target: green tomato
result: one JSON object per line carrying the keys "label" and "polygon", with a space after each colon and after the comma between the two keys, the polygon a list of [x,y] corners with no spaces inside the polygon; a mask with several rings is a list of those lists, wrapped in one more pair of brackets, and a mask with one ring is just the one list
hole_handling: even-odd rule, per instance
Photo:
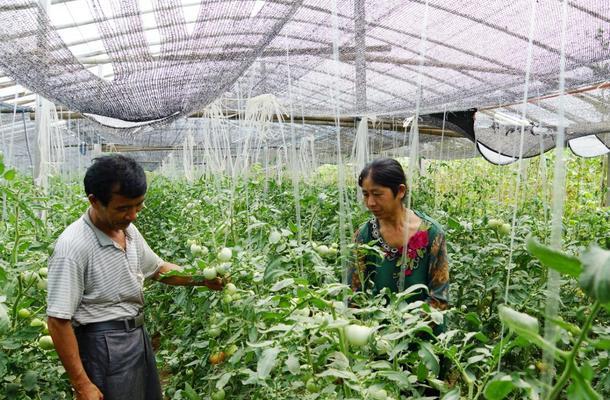
{"label": "green tomato", "polygon": [[315,249],[321,256],[325,256],[329,253],[329,249],[328,246],[324,245],[319,245],[321,246],[317,246]]}
{"label": "green tomato", "polygon": [[210,268],[205,268],[202,272],[204,279],[208,280],[212,280],[216,278],[217,276],[217,272],[215,268],[213,267],[208,267]]}
{"label": "green tomato", "polygon": [[314,379],[315,378],[311,378],[307,381],[306,386],[307,391],[311,393],[315,393],[319,392],[320,388],[319,386]]}
{"label": "green tomato", "polygon": [[210,314],[209,320],[211,323],[215,323],[221,320],[222,316],[222,314],[217,312]]}
{"label": "green tomato", "polygon": [[30,317],[31,315],[31,314],[30,310],[26,308],[23,308],[18,311],[18,317],[22,319],[26,319]]}
{"label": "green tomato", "polygon": [[27,283],[29,283],[34,280],[38,280],[39,278],[38,274],[32,271],[23,271],[21,274],[21,278]]}
{"label": "green tomato", "polygon": [[498,227],[498,233],[504,236],[509,235],[511,231],[511,225],[507,223],[504,223]]}
{"label": "green tomato", "polygon": [[200,255],[201,253],[201,246],[195,243],[192,243],[190,246],[190,251],[192,255],[196,257]]}
{"label": "green tomato", "polygon": [[231,267],[231,265],[232,264],[224,262],[226,263],[220,263],[217,267],[216,265],[216,270],[218,275],[222,276],[226,275],[229,271]]}
{"label": "green tomato", "polygon": [[488,227],[492,229],[496,229],[500,227],[503,223],[503,220],[493,218],[488,220]]}
{"label": "green tomato", "polygon": [[42,277],[47,277],[48,273],[48,268],[46,267],[44,267],[39,269],[38,274]]}
{"label": "green tomato", "polygon": [[224,400],[225,398],[225,392],[223,389],[219,389],[214,393],[211,395],[212,400]]}
{"label": "green tomato", "polygon": [[208,335],[213,338],[217,337],[221,334],[221,330],[220,328],[216,326],[213,326],[208,329]]}
{"label": "green tomato", "polygon": [[37,288],[40,290],[47,290],[47,279],[41,278],[43,279],[39,279],[37,283]]}
{"label": "green tomato", "polygon": [[381,339],[376,342],[376,350],[377,354],[381,355],[388,354],[391,352],[393,347],[390,342],[384,339]]}
{"label": "green tomato", "polygon": [[365,326],[357,325],[351,324],[353,325],[347,325],[344,329],[345,334],[347,339],[350,344],[354,346],[359,347],[363,346],[368,343],[369,337],[371,336],[373,329]]}
{"label": "green tomato", "polygon": [[237,345],[235,344],[231,344],[225,351],[225,353],[228,355],[226,356],[231,356],[239,349]]}
{"label": "green tomato", "polygon": [[232,295],[236,293],[237,291],[237,287],[232,283],[228,283],[225,287],[225,289],[224,289],[227,294]]}
{"label": "green tomato", "polygon": [[224,248],[220,249],[222,250],[218,253],[217,258],[222,262],[227,262],[231,260],[232,256],[232,252],[231,248],[224,247]]}
{"label": "green tomato", "polygon": [[273,230],[270,234],[268,239],[270,244],[275,244],[279,242],[280,242],[281,238],[282,238],[281,233],[275,230]]}
{"label": "green tomato", "polygon": [[222,301],[224,304],[228,304],[232,303],[233,299],[232,295],[228,294],[225,294],[222,299]]}
{"label": "green tomato", "polygon": [[33,318],[30,323],[30,327],[44,327],[44,322],[38,318]]}
{"label": "green tomato", "polygon": [[54,344],[52,339],[51,336],[45,335],[40,338],[38,342],[39,346],[42,350],[50,350],[54,349]]}

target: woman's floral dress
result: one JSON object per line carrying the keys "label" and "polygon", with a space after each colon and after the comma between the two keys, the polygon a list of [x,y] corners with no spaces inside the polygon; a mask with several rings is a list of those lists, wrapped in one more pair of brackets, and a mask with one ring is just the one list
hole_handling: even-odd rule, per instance
{"label": "woman's floral dress", "polygon": [[443,310],[448,307],[448,296],[449,280],[448,261],[446,249],[445,236],[439,224],[424,213],[415,211],[416,215],[422,219],[422,223],[418,231],[409,240],[406,253],[402,248],[393,248],[384,241],[379,232],[379,224],[376,219],[372,219],[363,224],[354,235],[356,243],[379,246],[385,256],[369,251],[358,250],[358,261],[351,269],[348,274],[349,283],[354,291],[369,290],[376,294],[384,288],[389,288],[393,293],[398,291],[402,264],[405,263],[404,278],[404,288],[406,289],[413,285],[422,284],[428,286],[428,293],[421,292],[418,296],[411,297],[409,301],[424,300],[436,309]]}

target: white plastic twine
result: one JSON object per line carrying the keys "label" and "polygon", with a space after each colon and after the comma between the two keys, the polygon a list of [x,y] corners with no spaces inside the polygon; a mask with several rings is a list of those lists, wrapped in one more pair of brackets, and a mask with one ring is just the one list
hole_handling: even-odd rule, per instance
{"label": "white plastic twine", "polygon": [[[529,92],[529,86],[533,47],[533,38],[536,19],[536,10],[537,0],[530,0],[531,6],[529,36],[527,51],[526,68],[521,117],[521,126],[519,148],[518,167],[518,171],[515,182],[514,198],[514,202],[511,225],[511,234],[508,259],[506,269],[506,277],[504,299],[505,304],[509,304],[508,298],[511,275],[513,267],[513,256],[517,215],[521,190],[521,185],[524,165],[523,160],[523,155],[525,130]],[[502,358],[504,331],[504,324],[502,323],[498,364],[498,371],[500,371]]]}
{"label": "white plastic twine", "polygon": [[[299,178],[298,173],[299,169],[299,165],[297,157],[296,144],[296,139],[294,115],[292,87],[289,53],[289,41],[286,37],[286,61],[288,80],[289,108],[291,140],[291,161],[290,165],[293,189],[293,193],[295,204],[295,208],[297,231],[297,243],[300,248],[302,240],[300,195]],[[303,272],[303,261],[302,257],[299,257],[299,272],[301,276]]]}
{"label": "white plastic twine", "polygon": [[[441,140],[439,154],[439,161],[443,161],[443,148],[447,114],[446,106],[445,104],[443,114],[443,118],[441,134]],[[438,192],[438,177],[439,175],[437,170],[436,178],[434,181],[434,194],[435,192],[434,200],[434,210],[436,211],[438,208],[439,195]]]}
{"label": "white plastic twine", "polygon": [[194,177],[193,154],[194,141],[191,128],[189,125],[188,130],[183,143],[183,152],[182,150],[183,158],[183,166],[184,174],[185,178],[189,183],[193,181]]}
{"label": "white plastic twine", "polygon": [[346,201],[345,194],[346,190],[345,175],[345,169],[342,158],[340,115],[337,90],[340,80],[339,68],[340,64],[339,57],[339,35],[337,1],[332,0],[332,21],[333,43],[333,61],[335,82],[331,87],[331,100],[334,106],[335,116],[335,123],[337,143],[337,152],[336,156],[339,194],[339,236],[341,257],[342,283],[347,285],[348,279],[347,244],[346,225]]}
{"label": "white plastic twine", "polygon": [[[411,207],[413,184],[413,177],[418,169],[419,137],[418,121],[420,110],[422,96],[423,80],[423,71],[427,48],[427,36],[428,14],[429,11],[428,0],[426,0],[419,45],[419,60],[417,86],[416,102],[415,113],[412,119],[407,119],[404,124],[405,134],[410,121],[411,128],[409,134],[409,166],[407,176],[407,188],[408,186],[406,207],[409,211]],[[399,277],[399,291],[405,290],[405,277],[406,265],[403,261]],[[408,245],[408,228],[410,224],[410,216],[408,212],[405,224],[403,243],[403,248],[406,249]]]}
{"label": "white plastic twine", "polygon": [[355,137],[352,148],[352,160],[354,164],[353,171],[355,176],[357,177],[359,172],[361,171],[369,160],[368,126],[369,120],[367,116],[363,116],[358,124]]}
{"label": "white plastic twine", "polygon": [[[562,221],[565,199],[565,162],[564,157],[565,121],[565,53],[568,7],[568,0],[562,0],[561,30],[561,48],[559,84],[559,99],[558,116],[559,121],[555,146],[556,159],[554,170],[552,209],[552,221],[551,246],[559,250],[562,246]],[[559,307],[559,300],[560,278],[559,273],[549,268],[547,284],[547,301],[545,313],[545,323],[544,336],[546,341],[552,344],[556,343],[557,333],[557,328],[549,321],[557,316]],[[543,387],[546,393],[550,387],[555,373],[553,352],[545,349],[543,359],[547,368],[543,369],[542,376],[547,385]]]}
{"label": "white plastic twine", "polygon": [[13,152],[15,132],[15,123],[17,111],[17,105],[18,93],[17,86],[15,86],[14,104],[12,116],[10,135],[10,142],[9,144],[7,158],[5,158],[5,162],[7,166],[13,166]]}

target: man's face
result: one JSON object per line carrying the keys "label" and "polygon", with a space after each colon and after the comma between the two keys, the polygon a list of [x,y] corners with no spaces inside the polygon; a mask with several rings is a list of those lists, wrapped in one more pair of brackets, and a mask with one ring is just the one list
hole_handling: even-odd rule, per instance
{"label": "man's face", "polygon": [[138,214],[144,206],[145,195],[134,198],[129,198],[113,192],[110,200],[106,206],[105,206],[91,194],[89,197],[90,201],[97,214],[100,222],[104,224],[106,228],[113,230],[125,230],[130,224],[136,220]]}

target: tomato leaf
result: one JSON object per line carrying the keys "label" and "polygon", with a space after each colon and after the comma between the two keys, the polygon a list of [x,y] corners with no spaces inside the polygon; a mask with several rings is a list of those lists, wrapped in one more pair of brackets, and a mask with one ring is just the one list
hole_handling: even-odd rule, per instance
{"label": "tomato leaf", "polygon": [[258,361],[257,366],[257,375],[259,379],[266,379],[270,374],[272,370],[275,366],[280,349],[276,347],[265,349],[262,354]]}
{"label": "tomato leaf", "polygon": [[603,304],[610,303],[610,251],[602,249],[596,246],[593,246],[581,255],[581,259],[584,265],[584,271],[580,277],[579,284],[588,295],[598,300]]}
{"label": "tomato leaf", "polygon": [[485,398],[489,400],[501,400],[505,398],[512,392],[515,388],[510,376],[505,375],[497,379],[489,382],[486,386],[484,392]]}
{"label": "tomato leaf", "polygon": [[271,292],[274,292],[279,291],[294,284],[294,279],[290,278],[287,278],[274,284],[270,289]]}
{"label": "tomato leaf", "polygon": [[429,342],[420,342],[420,348],[418,354],[428,369],[432,374],[436,376],[439,374],[440,366],[438,357],[434,353],[432,346]]}
{"label": "tomato leaf", "polygon": [[200,396],[196,393],[194,389],[187,383],[185,383],[185,387],[182,391],[182,394],[186,396],[188,400],[201,400]]}
{"label": "tomato leaf", "polygon": [[542,264],[559,272],[577,278],[581,273],[583,269],[581,262],[576,257],[565,254],[555,249],[543,245],[530,236],[526,240],[526,245],[528,252],[539,260]]}

